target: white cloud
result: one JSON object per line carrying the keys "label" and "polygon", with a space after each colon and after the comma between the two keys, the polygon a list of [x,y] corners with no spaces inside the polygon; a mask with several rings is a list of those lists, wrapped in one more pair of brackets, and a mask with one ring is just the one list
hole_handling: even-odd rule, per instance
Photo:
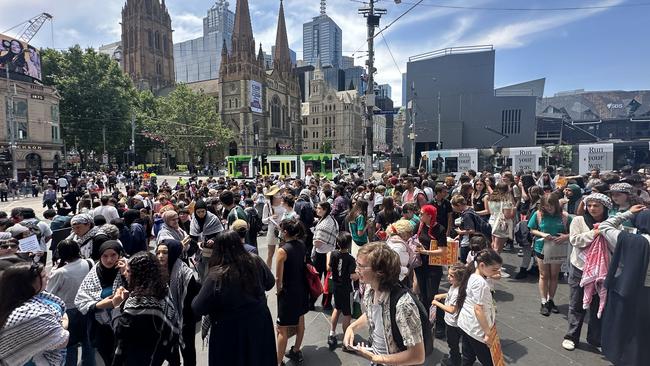
{"label": "white cloud", "polygon": [[200,37],[203,35],[203,17],[188,13],[182,13],[177,15],[172,16],[173,42],[176,43],[182,42]]}

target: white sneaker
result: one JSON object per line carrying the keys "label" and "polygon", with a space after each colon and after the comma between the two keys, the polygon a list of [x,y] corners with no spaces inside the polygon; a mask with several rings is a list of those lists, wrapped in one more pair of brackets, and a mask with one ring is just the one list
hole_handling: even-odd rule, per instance
{"label": "white sneaker", "polygon": [[575,344],[572,340],[566,339],[564,339],[562,343],[562,347],[567,350],[569,351],[573,351],[575,348]]}
{"label": "white sneaker", "polygon": [[502,268],[500,272],[502,278],[509,278],[511,277],[510,274],[509,274],[505,271],[506,270]]}

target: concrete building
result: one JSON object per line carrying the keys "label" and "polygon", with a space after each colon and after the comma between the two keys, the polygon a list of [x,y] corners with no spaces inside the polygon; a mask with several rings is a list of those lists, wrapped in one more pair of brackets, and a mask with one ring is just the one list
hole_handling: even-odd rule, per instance
{"label": "concrete building", "polygon": [[303,24],[303,60],[314,67],[319,59],[321,64],[324,68],[328,66],[341,68],[343,64],[342,47],[342,29],[326,14],[325,7],[321,3],[321,14],[313,19],[309,22]]}
{"label": "concrete building", "polygon": [[[544,79],[495,90],[494,85],[494,69],[495,51],[492,46],[477,46],[444,49],[410,57],[407,66],[406,84],[406,101],[415,103],[415,121],[412,120],[412,113],[407,113],[407,125],[414,125],[416,136],[416,157],[422,151],[434,150],[439,138],[443,149],[466,148],[477,148],[493,146],[508,147],[531,146],[535,144],[535,110],[537,97],[543,92]],[[406,153],[411,151],[411,141],[405,141]]]}
{"label": "concrete building", "polygon": [[389,152],[389,146],[386,140],[386,134],[387,124],[385,115],[373,115],[373,152],[378,153],[384,153]]}
{"label": "concrete building", "polygon": [[405,140],[406,114],[406,110],[403,106],[399,111],[394,118],[394,126],[392,138],[392,151],[395,153],[402,153],[404,149],[403,146]]}
{"label": "concrete building", "polygon": [[127,0],[122,10],[122,31],[123,71],[130,76],[137,88],[141,90],[150,90],[155,93],[164,88],[172,87],[175,83],[174,70],[174,60],[171,21],[168,10],[163,0],[149,0],[145,1],[135,0]]}
{"label": "concrete building", "polygon": [[[14,131],[16,150],[15,149],[18,175],[21,180],[30,175],[51,175],[63,167],[62,140],[59,116],[59,93],[52,87],[39,85],[34,83],[12,80],[10,90],[14,96],[13,101]],[[0,178],[6,178],[12,177],[13,171],[10,147],[10,133],[8,103],[0,103],[0,154],[2,158],[0,162]],[[7,100],[7,88],[0,88],[0,99]]]}
{"label": "concrete building", "polygon": [[[378,95],[375,100],[376,107],[380,110],[381,114],[376,115],[373,117],[381,116],[385,118],[385,135],[382,139],[386,142],[388,148],[381,149],[380,151],[392,150],[393,143],[394,125],[394,104],[391,98],[386,96]],[[378,94],[381,90],[381,89],[375,92]]]}
{"label": "concrete building", "polygon": [[367,81],[366,76],[366,71],[363,67],[359,66],[355,66],[344,70],[345,76],[344,86],[344,90],[356,90],[359,94],[363,95],[365,93]]}
{"label": "concrete building", "polygon": [[256,44],[253,36],[248,0],[237,0],[231,50],[222,49],[222,60],[219,77],[219,110],[223,123],[233,130],[235,137],[229,144],[228,155],[253,154],[275,154],[282,151],[290,153],[301,153],[302,147],[300,89],[298,77],[290,57],[284,13],[283,3],[280,2],[273,65],[273,69],[265,70],[262,48],[255,54]]}
{"label": "concrete building", "polygon": [[123,67],[122,58],[123,60],[122,45],[122,41],[117,41],[119,42],[114,42],[109,44],[100,46],[98,49],[99,53],[108,55],[112,59],[116,61],[121,67]]}
{"label": "concrete building", "polygon": [[650,138],[650,90],[634,91],[601,91],[587,92],[582,89],[570,92],[556,93],[553,97],[541,98],[537,100],[537,121],[536,144],[541,145],[554,144],[571,144],[595,142],[603,140],[623,140],[628,141]]}
{"label": "concrete building", "polygon": [[181,83],[188,83],[213,79],[218,79],[221,60],[222,46],[230,47],[231,43],[234,24],[234,13],[228,9],[228,2],[225,0],[219,0],[207,11],[207,15],[203,20],[203,36],[195,39],[174,44],[173,48],[176,82]]}
{"label": "concrete building", "polygon": [[322,152],[330,148],[333,153],[352,155],[360,155],[363,142],[362,115],[363,111],[360,96],[354,91],[337,91],[329,86],[325,81],[322,69],[318,68],[314,72],[314,79],[310,84],[310,95],[307,102],[302,103],[302,131],[303,153],[310,153]]}

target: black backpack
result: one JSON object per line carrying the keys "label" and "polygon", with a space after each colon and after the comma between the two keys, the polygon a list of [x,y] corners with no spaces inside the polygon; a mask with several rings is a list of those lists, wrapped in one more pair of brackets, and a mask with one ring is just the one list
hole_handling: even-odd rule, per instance
{"label": "black backpack", "polygon": [[433,333],[433,326],[429,320],[429,315],[428,311],[419,299],[412,292],[402,285],[399,285],[392,289],[390,293],[389,306],[392,336],[400,351],[406,350],[407,348],[404,344],[403,338],[399,331],[396,321],[396,308],[398,300],[405,294],[409,294],[417,306],[423,333],[423,341],[425,348],[425,357],[430,355],[433,351],[433,344],[434,340]]}
{"label": "black backpack", "polygon": [[468,210],[462,215],[466,217],[470,217],[473,221],[474,227],[476,232],[480,232],[483,235],[489,240],[491,240],[492,234],[492,229],[491,225],[472,210]]}
{"label": "black backpack", "polygon": [[263,224],[261,219],[255,208],[249,208],[245,209],[245,213],[246,212],[249,225],[249,231],[253,233],[257,233],[261,231],[263,227]]}

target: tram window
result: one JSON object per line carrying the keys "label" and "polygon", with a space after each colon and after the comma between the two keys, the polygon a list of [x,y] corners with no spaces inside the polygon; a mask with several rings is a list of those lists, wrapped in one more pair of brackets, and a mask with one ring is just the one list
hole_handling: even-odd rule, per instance
{"label": "tram window", "polygon": [[291,168],[290,173],[296,172],[297,171],[296,168],[296,163],[295,161],[291,161]]}
{"label": "tram window", "polygon": [[280,162],[276,161],[272,161],[274,162],[270,162],[270,169],[272,173],[275,173],[280,172]]}

